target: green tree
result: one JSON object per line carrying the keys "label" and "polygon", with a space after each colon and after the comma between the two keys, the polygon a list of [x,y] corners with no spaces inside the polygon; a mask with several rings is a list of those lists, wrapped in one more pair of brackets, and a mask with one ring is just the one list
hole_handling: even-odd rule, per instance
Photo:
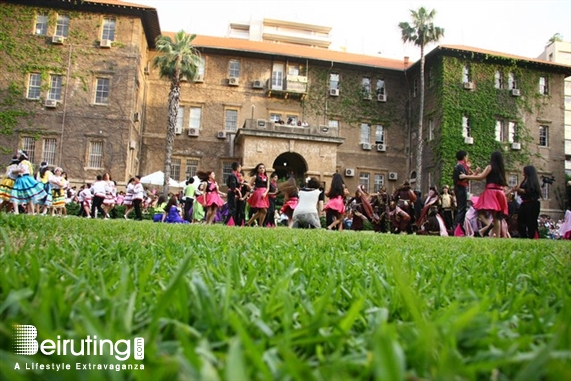
{"label": "green tree", "polygon": [[170,81],[170,90],[168,100],[168,119],[165,154],[163,194],[167,195],[169,191],[169,181],[171,170],[172,155],[180,98],[180,86],[181,78],[185,77],[189,80],[193,80],[195,77],[201,64],[201,58],[200,54],[193,46],[192,42],[196,36],[187,34],[182,30],[174,35],[174,41],[168,36],[161,35],[156,38],[156,50],[160,53],[153,61],[154,67],[159,69],[159,76]]}
{"label": "green tree", "polygon": [[547,47],[555,42],[561,42],[563,41],[563,37],[560,33],[556,33],[550,38],[549,39],[546,45]]}
{"label": "green tree", "polygon": [[420,63],[420,95],[419,118],[417,136],[416,169],[417,188],[420,188],[422,181],[422,158],[424,142],[423,141],[423,125],[424,109],[425,87],[424,73],[425,61],[425,55],[424,53],[426,45],[433,42],[437,42],[440,38],[444,36],[444,29],[433,25],[433,20],[436,14],[435,10],[428,12],[424,7],[420,7],[417,11],[410,10],[412,20],[412,24],[405,22],[400,22],[401,36],[404,43],[411,42],[420,47],[421,58]]}

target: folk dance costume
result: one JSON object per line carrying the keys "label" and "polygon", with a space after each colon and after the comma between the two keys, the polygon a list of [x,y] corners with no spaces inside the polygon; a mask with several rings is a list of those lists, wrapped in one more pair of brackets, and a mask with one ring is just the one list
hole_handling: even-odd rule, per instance
{"label": "folk dance costume", "polygon": [[262,209],[267,209],[269,206],[269,199],[267,195],[264,196],[267,190],[268,179],[267,175],[263,174],[256,174],[254,185],[254,190],[252,194],[247,201],[251,208]]}
{"label": "folk dance costume", "polygon": [[215,182],[206,182],[206,187],[203,194],[196,199],[205,207],[209,207],[213,205],[220,207],[224,205],[225,203],[220,196],[218,192],[218,188]]}
{"label": "folk dance costume", "polygon": [[33,168],[32,163],[27,160],[27,155],[20,151],[20,156],[25,158],[18,165],[19,176],[15,181],[11,194],[10,202],[21,204],[32,202],[33,204],[37,204],[46,197],[46,193],[43,188],[43,185],[36,181],[33,176]]}
{"label": "folk dance costume", "polygon": [[4,202],[9,202],[10,200],[15,181],[19,175],[13,172],[18,169],[18,160],[14,159],[10,165],[6,169],[5,176],[0,183],[0,203],[6,201]]}
{"label": "folk dance costume", "polygon": [[[56,209],[65,207],[65,193],[64,189],[65,187],[65,179],[60,175],[53,175],[50,179],[51,190],[52,196],[52,206]],[[53,171],[57,173],[57,168]]]}
{"label": "folk dance costume", "polygon": [[345,213],[345,202],[344,198],[340,195],[334,197],[329,199],[324,209],[327,210],[331,210],[341,214]]}
{"label": "folk dance costume", "polygon": [[289,195],[287,201],[285,202],[280,210],[280,212],[289,216],[291,216],[295,210],[299,202],[299,197],[298,192],[294,192],[293,194]]}
{"label": "folk dance costume", "polygon": [[177,207],[178,206],[172,205],[169,210],[165,219],[164,222],[169,223],[178,223],[187,224],[190,222],[188,221],[183,219],[180,215],[180,213]]}
{"label": "folk dance costume", "polygon": [[[53,175],[53,173],[47,169],[47,162],[45,166],[41,166],[39,171],[36,175],[36,180],[42,184],[46,193],[46,197],[39,202],[38,205],[50,207],[52,205],[53,201],[51,185],[50,181]],[[43,176],[41,174],[43,170]],[[45,172],[44,170],[45,167]]]}
{"label": "folk dance costume", "polygon": [[134,185],[132,182],[128,184],[126,188],[126,192],[123,201],[123,205],[128,206],[132,206],[133,204],[133,197]]}
{"label": "folk dance costume", "polygon": [[508,209],[508,205],[503,186],[497,184],[492,182],[487,182],[486,187],[484,191],[479,197],[476,203],[474,203],[474,208],[477,210],[495,211],[501,214],[505,217],[509,216]]}
{"label": "folk dance costume", "polygon": [[103,205],[107,206],[107,207],[115,205],[117,200],[116,199],[116,187],[113,181],[106,181],[105,192],[105,198],[103,201]]}
{"label": "folk dance costume", "polygon": [[92,195],[90,190],[89,188],[85,188],[79,192],[78,197],[79,202],[83,209],[87,207],[88,210],[91,210]]}

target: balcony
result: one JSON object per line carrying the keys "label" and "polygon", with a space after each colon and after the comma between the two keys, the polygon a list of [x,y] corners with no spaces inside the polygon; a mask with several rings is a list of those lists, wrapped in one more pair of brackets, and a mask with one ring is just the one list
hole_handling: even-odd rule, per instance
{"label": "balcony", "polygon": [[328,142],[338,144],[343,143],[344,139],[339,137],[339,132],[338,128],[323,126],[299,126],[280,124],[262,119],[246,119],[243,128],[238,129],[238,135],[247,136],[262,136],[270,138],[278,138],[300,140],[307,140]]}
{"label": "balcony", "polygon": [[273,85],[270,78],[267,82],[267,93],[268,97],[276,97],[285,99],[294,98],[303,100],[307,94],[307,76],[292,75],[288,75],[285,80],[282,86],[277,86]]}

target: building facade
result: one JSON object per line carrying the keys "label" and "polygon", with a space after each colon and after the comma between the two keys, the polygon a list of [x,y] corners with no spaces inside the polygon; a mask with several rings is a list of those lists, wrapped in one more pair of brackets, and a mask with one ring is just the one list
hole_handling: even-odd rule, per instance
{"label": "building facade", "polygon": [[[543,60],[524,58],[462,46],[439,46],[426,55],[426,97],[423,134],[425,142],[422,180],[414,172],[419,103],[419,63],[326,50],[328,29],[316,26],[318,39],[292,34],[286,39],[268,33],[279,21],[270,19],[264,29],[267,41],[253,41],[248,38],[226,38],[199,36],[193,42],[203,58],[197,77],[182,82],[171,175],[179,182],[202,170],[214,170],[222,184],[234,161],[241,161],[246,172],[262,161],[282,178],[316,176],[326,188],[334,172],[342,173],[350,190],[361,184],[372,193],[385,185],[391,192],[405,180],[411,180],[424,193],[429,185],[449,185],[457,149],[467,149],[476,165],[485,167],[492,151],[500,149],[505,153],[511,185],[521,182],[521,168],[532,162],[543,176],[561,178],[564,172],[564,79],[571,74],[571,66]],[[1,1],[4,20],[3,33],[10,36],[0,51],[5,74],[0,81],[0,111],[4,124],[0,139],[5,163],[17,148],[27,149],[36,164],[44,160],[64,167],[75,184],[92,180],[98,173],[109,172],[120,185],[135,174],[146,174],[163,169],[170,83],[160,78],[153,64],[155,38],[161,33],[155,9],[114,0],[74,2],[52,1],[48,9],[36,1]],[[544,184],[543,212],[558,213],[562,208],[563,183]],[[300,25],[285,22],[293,29]],[[474,194],[482,184],[474,184]]]}

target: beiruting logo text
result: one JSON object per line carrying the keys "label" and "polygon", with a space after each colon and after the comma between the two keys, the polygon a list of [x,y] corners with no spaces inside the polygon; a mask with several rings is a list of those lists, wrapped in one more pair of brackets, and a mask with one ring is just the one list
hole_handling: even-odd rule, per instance
{"label": "beiruting logo text", "polygon": [[14,332],[13,336],[14,348],[14,352],[19,355],[35,355],[39,351],[45,355],[50,355],[55,354],[59,355],[88,356],[108,355],[113,356],[120,361],[124,361],[130,358],[132,353],[135,360],[144,360],[144,338],[138,337],[133,339],[133,352],[131,352],[131,340],[118,340],[114,342],[110,340],[102,339],[98,339],[96,335],[92,337],[88,335],[87,338],[79,340],[67,339],[62,340],[58,334],[57,340],[45,340],[40,343],[36,340],[37,336],[37,330],[35,326],[31,325],[14,325]]}

